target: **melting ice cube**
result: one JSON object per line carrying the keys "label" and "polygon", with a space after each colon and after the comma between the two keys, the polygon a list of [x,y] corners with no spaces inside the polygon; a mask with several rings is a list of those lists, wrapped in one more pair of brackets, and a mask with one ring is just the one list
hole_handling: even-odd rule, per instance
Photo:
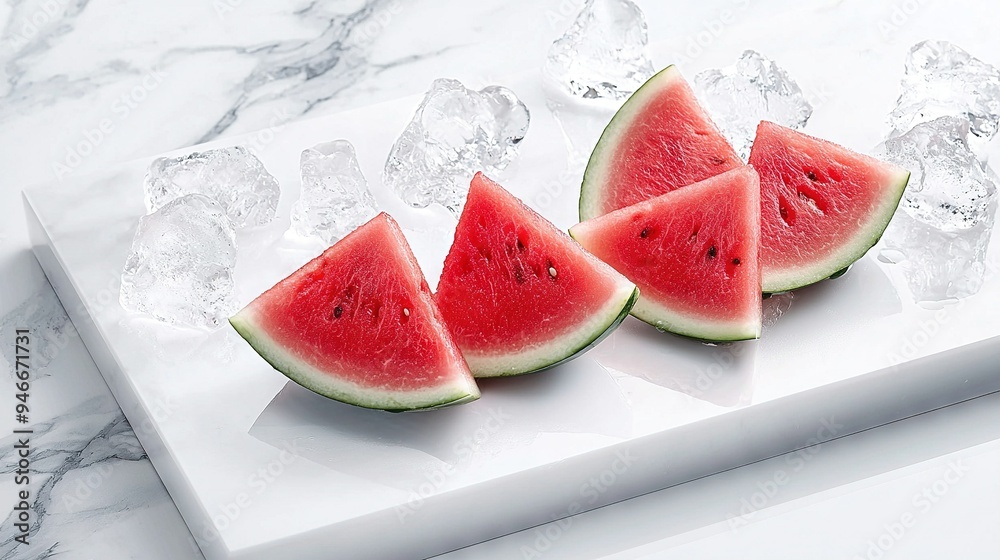
{"label": "melting ice cube", "polygon": [[799,129],[805,126],[813,110],[797,83],[781,68],[771,60],[752,50],[746,50],[734,65],[723,69],[710,69],[697,74],[694,79],[694,88],[698,97],[705,105],[713,120],[743,159],[748,158],[758,124],[762,120],[772,121],[790,128]]}
{"label": "melting ice cube", "polygon": [[545,67],[547,73],[572,94],[586,98],[601,98],[624,99],[640,87],[655,72],[648,54],[647,26],[642,10],[629,0],[587,0],[582,10],[566,33],[551,45]]}
{"label": "melting ice cube", "polygon": [[236,263],[236,237],[234,228],[221,205],[213,199],[200,194],[189,194],[168,202],[156,211],[141,218],[121,278],[120,303],[126,310],[148,314],[162,321],[173,324],[212,328],[217,327],[235,311],[233,271]]}
{"label": "melting ice cube", "polygon": [[392,147],[383,172],[383,182],[413,207],[425,207],[433,203],[441,204],[456,214],[460,213],[472,178],[480,170],[488,175],[499,175],[516,156],[518,143],[523,139],[529,126],[530,116],[526,107],[511,90],[500,86],[490,86],[478,91],[470,90],[456,80],[440,79],[435,81],[419,106],[412,120]]}
{"label": "melting ice cube", "polygon": [[954,117],[941,117],[932,121],[918,124],[906,133],[886,140],[883,146],[878,149],[882,158],[909,169],[912,173],[900,206],[917,219],[935,228],[952,231],[971,228],[985,219],[996,191],[993,173],[976,156],[969,146],[970,122],[964,118]]}
{"label": "melting ice cube", "polygon": [[888,120],[896,135],[903,133],[919,123],[930,121],[942,116],[957,116],[967,118],[971,124],[971,132],[976,136],[989,138],[996,132],[1000,118],[1000,70],[974,57],[954,44],[944,41],[924,41],[913,46],[906,61],[901,95]]}
{"label": "melting ice cube", "polygon": [[300,168],[302,187],[300,198],[292,208],[291,228],[300,235],[318,237],[329,245],[378,214],[377,205],[359,165],[353,145],[344,139],[317,145],[302,152],[300,159]]}
{"label": "melting ice cube", "polygon": [[147,210],[152,213],[175,199],[188,194],[202,194],[214,199],[220,204],[237,229],[264,225],[272,220],[276,211],[280,194],[278,182],[264,167],[259,159],[242,146],[237,146],[193,153],[179,158],[159,158],[153,161],[147,171],[144,182]]}
{"label": "melting ice cube", "polygon": [[884,247],[879,256],[879,260],[900,265],[915,302],[924,303],[953,301],[976,294],[982,286],[986,270],[986,254],[992,232],[996,207],[994,202],[983,219],[971,228],[949,231],[934,227],[912,217],[906,212],[898,212],[888,227],[883,240]]}

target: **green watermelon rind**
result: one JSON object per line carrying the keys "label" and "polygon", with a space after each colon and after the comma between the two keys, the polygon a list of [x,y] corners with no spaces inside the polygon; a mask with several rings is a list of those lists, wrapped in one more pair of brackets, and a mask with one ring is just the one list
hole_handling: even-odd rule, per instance
{"label": "green watermelon rind", "polygon": [[376,389],[366,389],[355,386],[352,390],[338,390],[330,383],[336,379],[310,366],[302,361],[292,357],[278,344],[271,340],[262,329],[256,325],[251,313],[246,310],[228,319],[230,324],[250,345],[256,352],[276,370],[303,387],[328,398],[360,407],[391,412],[401,412],[436,409],[462,404],[476,400],[480,397],[479,389],[474,383],[462,387],[458,384],[437,388],[439,392],[400,391],[392,392]]}
{"label": "green watermelon rind", "polygon": [[636,118],[642,114],[648,102],[656,97],[656,92],[682,76],[674,65],[669,65],[645,82],[620,108],[605,128],[590,157],[583,178],[579,203],[579,215],[581,223],[604,213],[598,209],[609,158],[605,156],[605,151],[612,150],[620,144],[621,133],[626,130]]}
{"label": "green watermelon rind", "polygon": [[[712,343],[733,342],[756,339],[760,337],[760,322],[752,322],[745,325],[728,322],[720,323],[719,327],[714,327],[702,318],[691,318],[683,319],[681,314],[661,307],[654,311],[648,313],[643,311],[644,306],[652,307],[651,303],[643,300],[640,305],[638,289],[636,295],[637,299],[631,307],[629,314],[661,331],[699,341]],[[571,228],[570,235],[579,240]]]}
{"label": "green watermelon rind", "polygon": [[[545,358],[532,360],[527,365],[524,359],[514,355],[491,357],[479,357],[465,353],[476,378],[512,377],[537,373],[566,363],[582,355],[605,339],[626,319],[639,298],[639,289],[629,283],[630,288],[624,301],[617,299],[621,303],[614,306],[615,311],[607,314],[609,320],[600,324],[590,332],[582,335],[577,331],[547,344],[547,348],[559,347],[562,340],[580,338],[579,342],[565,345],[565,349],[561,351],[550,351],[538,352]],[[485,360],[496,364],[488,367],[483,365]]]}
{"label": "green watermelon rind", "polygon": [[860,228],[854,239],[844,244],[839,254],[820,262],[798,267],[776,280],[773,273],[764,278],[762,289],[763,293],[779,293],[793,291],[814,284],[823,280],[838,278],[854,263],[861,259],[881,238],[897,210],[910,178],[910,172],[901,168],[899,175],[888,185],[884,187],[883,207],[873,213],[870,223],[865,228]]}
{"label": "green watermelon rind", "polygon": [[656,328],[661,331],[708,343],[721,343],[754,340],[760,338],[761,330],[760,322],[749,322],[745,324],[739,324],[732,322],[721,323],[717,326],[713,326],[702,318],[682,319],[682,315],[662,309],[646,314],[642,309],[633,308],[632,315],[638,319]]}
{"label": "green watermelon rind", "polygon": [[[761,306],[759,300],[753,309],[747,308],[740,318],[726,319],[709,318],[682,311],[679,306],[666,302],[653,300],[652,296],[641,297],[632,310],[631,315],[661,331],[704,342],[715,343],[733,342],[758,339],[761,333]],[[640,208],[649,213],[664,212],[663,208],[655,209],[649,206],[658,199],[653,199],[611,212],[607,215],[575,225],[569,231],[570,235],[586,248],[599,246],[599,239],[604,235],[596,224],[613,216],[628,215]],[[754,230],[753,237],[757,237],[760,204],[756,176],[752,171],[754,179],[753,183],[747,185],[746,195],[734,198],[743,203],[747,218],[744,223]],[[717,181],[737,171],[730,171],[691,186],[662,195],[657,198],[674,200],[700,191],[706,184]],[[748,296],[754,296],[760,284],[746,286]],[[602,252],[598,250],[593,252],[598,256]]]}

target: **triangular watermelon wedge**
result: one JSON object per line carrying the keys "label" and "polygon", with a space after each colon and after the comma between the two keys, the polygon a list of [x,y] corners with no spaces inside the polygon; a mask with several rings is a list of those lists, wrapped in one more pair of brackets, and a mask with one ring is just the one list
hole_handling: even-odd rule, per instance
{"label": "triangular watermelon wedge", "polygon": [[624,277],[585,251],[567,235],[494,182],[480,173],[474,177],[457,227],[453,244],[446,259],[435,298],[475,377],[488,377],[518,375],[540,371],[578,356],[613,331],[628,314],[638,295],[636,287]]}
{"label": "triangular watermelon wedge", "polygon": [[757,174],[747,165],[577,225],[569,231],[585,248],[632,280],[640,288],[641,296],[631,312],[634,316],[660,329],[694,338],[711,341],[731,341],[758,338],[761,330],[761,290],[758,257],[759,221],[759,184]]}
{"label": "triangular watermelon wedge", "polygon": [[760,176],[762,210],[761,238],[762,288],[766,293],[790,291],[836,275],[862,257],[880,238],[896,210],[909,178],[909,172],[897,166],[847,149],[838,145],[764,120],[759,124],[749,160]]}
{"label": "triangular watermelon wedge", "polygon": [[381,213],[260,296],[229,320],[235,329],[274,368],[301,385],[326,397],[362,407],[395,411],[434,408],[476,400],[481,394],[435,305],[428,286],[399,227],[389,215]]}
{"label": "triangular watermelon wedge", "polygon": [[675,66],[669,66],[651,78],[624,103],[604,131],[590,158],[582,184],[579,206],[580,220],[584,221],[691,184],[743,165],[742,161],[698,102],[692,90]]}

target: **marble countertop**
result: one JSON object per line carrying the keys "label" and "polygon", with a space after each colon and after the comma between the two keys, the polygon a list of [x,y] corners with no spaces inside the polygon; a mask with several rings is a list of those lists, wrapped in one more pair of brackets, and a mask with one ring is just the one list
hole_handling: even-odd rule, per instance
{"label": "marble countertop", "polygon": [[[32,388],[34,510],[38,515],[27,547],[14,542],[10,517],[0,527],[0,558],[201,558],[198,549],[30,252],[18,193],[21,187],[82,174],[115,163],[238,133],[282,127],[285,123],[423,91],[435,77],[451,76],[478,87],[541,63],[548,44],[568,26],[581,0],[505,1],[408,0],[253,2],[246,0],[183,0],[157,3],[122,0],[9,0],[0,7],[0,170],[0,345],[17,327],[34,329],[36,378]],[[992,527],[1000,518],[993,507],[1000,498],[1000,398],[986,397],[830,443],[792,472],[802,456],[788,455],[573,518],[572,522],[524,532],[448,555],[455,558],[682,558],[732,557],[735,550],[766,557],[939,558],[960,547],[967,557],[996,556],[1000,543]],[[815,24],[831,14],[857,14],[856,25],[824,34],[848,43],[854,33],[902,55],[911,43],[929,37],[953,40],[989,61],[999,51],[991,14],[966,15],[984,8],[973,2],[822,0],[805,5],[789,0],[717,0],[697,3],[640,1],[650,21],[650,38],[683,61],[687,72],[731,63],[745,46],[726,40],[726,28],[771,18]],[[7,513],[14,504],[12,436],[3,436],[0,505]],[[0,383],[0,405],[14,401],[12,382]],[[820,84],[820,94],[836,105],[836,84]],[[790,71],[810,61],[808,51],[790,62]],[[11,434],[12,418],[0,418],[0,434]],[[793,474],[786,485],[775,482],[777,473]],[[10,362],[10,350],[2,345],[0,361]],[[906,513],[916,520],[897,531]],[[919,496],[930,490],[927,510]]]}

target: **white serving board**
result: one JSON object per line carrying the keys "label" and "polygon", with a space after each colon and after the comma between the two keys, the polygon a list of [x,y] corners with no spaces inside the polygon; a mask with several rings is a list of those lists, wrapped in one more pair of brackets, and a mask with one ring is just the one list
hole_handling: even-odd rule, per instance
{"label": "white serving board", "polygon": [[[940,312],[912,304],[900,272],[868,256],[841,279],[767,301],[768,324],[762,341],[713,347],[660,333],[632,318],[587,356],[538,376],[482,382],[483,399],[469,405],[423,414],[390,414],[351,407],[313,395],[272,370],[228,327],[212,333],[174,328],[128,314],[117,304],[119,275],[143,206],[141,180],[151,157],[70,182],[31,189],[24,194],[35,252],[184,518],[209,559],[330,558],[392,558],[428,556],[995,391],[1000,391],[1000,277],[990,272],[980,293]],[[268,227],[241,235],[236,289],[243,304],[318,253],[323,247],[286,236],[290,206],[298,196],[297,162],[301,149],[336,138],[350,138],[380,203],[401,222],[432,286],[449,245],[454,221],[443,209],[410,210],[380,188],[380,170],[386,154],[419,100],[408,98],[195,148],[248,143],[284,186],[278,219]],[[578,109],[545,88],[537,75],[507,82],[528,104],[533,119],[518,162],[500,180],[563,229],[574,224],[582,160],[610,115],[606,110]],[[988,263],[1000,262],[995,242]]]}

